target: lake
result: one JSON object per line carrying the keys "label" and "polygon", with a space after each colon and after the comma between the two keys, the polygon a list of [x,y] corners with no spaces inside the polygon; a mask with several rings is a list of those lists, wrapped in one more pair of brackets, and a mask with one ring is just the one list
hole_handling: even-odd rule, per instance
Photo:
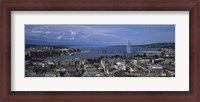
{"label": "lake", "polygon": [[[87,59],[96,58],[102,56],[113,56],[118,55],[122,56],[127,55],[126,48],[126,46],[106,46],[102,47],[90,46],[75,46],[72,48],[78,48],[82,51],[79,53],[75,53],[74,55],[70,55],[66,54],[60,56],[58,55],[49,57],[45,60],[54,60],[56,59],[60,61],[63,60],[72,58],[72,59],[76,58],[83,59]],[[131,55],[132,55],[144,52],[145,51],[155,51],[159,49],[157,48],[153,48],[137,47],[131,47]]]}

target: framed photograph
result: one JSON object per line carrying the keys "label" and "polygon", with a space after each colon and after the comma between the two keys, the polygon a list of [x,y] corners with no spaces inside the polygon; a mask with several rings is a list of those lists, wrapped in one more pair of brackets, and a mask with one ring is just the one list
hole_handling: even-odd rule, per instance
{"label": "framed photograph", "polygon": [[166,1],[162,0],[86,0],[35,0],[37,1],[30,0],[26,1],[22,0],[6,0],[1,2],[1,35],[0,39],[1,43],[1,66],[0,75],[1,73],[0,83],[1,101],[6,102],[25,101],[29,102],[38,101],[66,101],[104,101],[119,102],[130,101],[159,102],[163,101],[170,102],[196,102],[200,101],[200,91],[199,46],[199,16],[199,0],[170,0]]}

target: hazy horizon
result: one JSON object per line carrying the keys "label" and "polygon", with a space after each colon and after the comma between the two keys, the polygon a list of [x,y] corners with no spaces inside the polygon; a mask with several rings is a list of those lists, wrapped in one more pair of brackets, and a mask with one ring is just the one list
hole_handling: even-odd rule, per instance
{"label": "hazy horizon", "polygon": [[[24,44],[27,45],[36,45],[40,46],[38,45],[44,46],[99,46],[97,45],[92,44],[94,45],[91,44],[89,45],[88,44],[86,45],[67,45],[53,44],[47,44],[49,45],[45,44]],[[127,46],[125,44],[123,45],[98,45],[101,46]],[[131,44],[130,46],[138,46],[143,45],[147,45],[149,44],[145,44],[135,45]],[[174,42],[162,42],[165,43],[176,43]],[[158,43],[148,43],[151,44],[160,44]]]}

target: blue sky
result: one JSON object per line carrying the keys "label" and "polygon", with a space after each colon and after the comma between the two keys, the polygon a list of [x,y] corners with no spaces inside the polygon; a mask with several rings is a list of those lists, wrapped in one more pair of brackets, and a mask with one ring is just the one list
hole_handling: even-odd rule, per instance
{"label": "blue sky", "polygon": [[28,44],[52,45],[125,45],[129,39],[132,45],[137,45],[154,43],[171,42],[175,42],[175,25],[25,25],[25,43]]}

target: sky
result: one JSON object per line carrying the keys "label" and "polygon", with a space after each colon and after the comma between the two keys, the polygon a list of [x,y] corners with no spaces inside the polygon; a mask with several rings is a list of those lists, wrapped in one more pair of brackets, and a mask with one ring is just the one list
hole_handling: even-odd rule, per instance
{"label": "sky", "polygon": [[155,43],[171,42],[175,42],[175,25],[25,25],[25,43],[27,44],[48,45],[126,45],[127,41],[129,40],[132,46],[133,45],[139,45]]}

